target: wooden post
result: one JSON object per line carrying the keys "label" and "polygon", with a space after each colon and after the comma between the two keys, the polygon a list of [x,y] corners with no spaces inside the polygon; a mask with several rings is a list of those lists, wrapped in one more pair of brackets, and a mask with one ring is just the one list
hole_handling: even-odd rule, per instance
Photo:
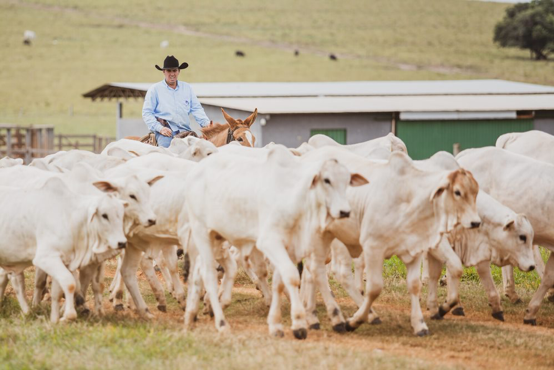
{"label": "wooden post", "polygon": [[54,151],[55,146],[54,140],[55,142],[54,128],[52,127],[48,128],[47,129],[47,149],[49,153],[53,153]]}
{"label": "wooden post", "polygon": [[454,143],[453,146],[453,155],[455,156],[459,154],[460,150],[460,144],[458,143]]}
{"label": "wooden post", "polygon": [[6,141],[6,155],[10,157],[11,157],[12,153],[12,139],[11,128],[7,128]]}
{"label": "wooden post", "polygon": [[97,136],[95,133],[92,137],[93,143],[92,150],[94,153],[98,153],[97,148]]}
{"label": "wooden post", "polygon": [[29,164],[31,161],[31,145],[32,147],[31,140],[31,129],[29,128],[27,128],[25,134],[25,164]]}
{"label": "wooden post", "polygon": [[62,136],[60,133],[58,136],[57,134],[58,140],[58,150],[61,151],[62,151]]}

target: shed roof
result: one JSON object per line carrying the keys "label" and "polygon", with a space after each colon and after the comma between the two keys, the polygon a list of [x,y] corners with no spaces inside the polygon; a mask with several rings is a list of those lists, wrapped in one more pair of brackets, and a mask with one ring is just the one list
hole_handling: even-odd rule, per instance
{"label": "shed roof", "polygon": [[209,105],[230,108],[250,112],[257,108],[260,114],[297,114],[320,113],[339,113],[390,112],[469,112],[513,111],[554,110],[554,94],[525,95],[519,94],[517,95],[456,95],[434,96],[381,96],[359,97],[322,97],[266,98],[203,98],[199,99],[203,105]]}
{"label": "shed roof", "polygon": [[[433,95],[501,95],[524,94],[554,94],[554,87],[532,84],[492,79],[490,80],[460,80],[438,81],[358,81],[336,82],[234,82],[212,83],[191,83],[192,87],[199,98],[220,98],[279,97],[306,97],[329,96],[410,96]],[[134,98],[144,97],[152,83],[108,83],[82,95],[91,99]]]}

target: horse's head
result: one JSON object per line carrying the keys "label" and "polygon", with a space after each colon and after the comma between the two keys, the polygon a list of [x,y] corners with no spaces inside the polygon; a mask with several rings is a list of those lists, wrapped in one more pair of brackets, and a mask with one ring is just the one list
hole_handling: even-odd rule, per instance
{"label": "horse's head", "polygon": [[254,147],[255,142],[255,138],[250,129],[255,120],[257,116],[257,107],[251,115],[247,117],[244,121],[240,119],[235,119],[226,113],[222,107],[221,109],[224,117],[229,125],[232,136],[234,140],[240,143],[241,145],[249,147]]}

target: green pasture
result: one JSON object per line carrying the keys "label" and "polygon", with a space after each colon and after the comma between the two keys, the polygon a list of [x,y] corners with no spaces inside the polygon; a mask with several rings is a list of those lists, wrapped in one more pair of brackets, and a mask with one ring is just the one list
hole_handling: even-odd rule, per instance
{"label": "green pasture", "polygon": [[[164,3],[141,0],[132,1],[24,0],[0,0],[0,123],[21,124],[52,124],[62,133],[115,134],[115,102],[91,102],[80,95],[107,82],[156,82],[163,77],[154,67],[170,53],[191,65],[181,75],[181,79],[191,82],[239,81],[431,80],[444,79],[495,78],[554,85],[554,63],[529,61],[528,51],[498,48],[492,42],[494,24],[503,17],[506,4],[459,0],[372,0],[322,1],[210,0]],[[125,103],[124,116],[140,116],[141,101]],[[25,29],[34,30],[38,36],[31,47],[23,45],[22,36]],[[333,62],[326,57],[331,52],[339,55],[339,61]],[[239,49],[246,53],[246,58],[236,58],[233,53]],[[164,50],[158,45],[167,39],[171,45]],[[182,27],[202,34],[194,36],[186,33]],[[299,49],[300,55],[294,58],[293,49]]]}

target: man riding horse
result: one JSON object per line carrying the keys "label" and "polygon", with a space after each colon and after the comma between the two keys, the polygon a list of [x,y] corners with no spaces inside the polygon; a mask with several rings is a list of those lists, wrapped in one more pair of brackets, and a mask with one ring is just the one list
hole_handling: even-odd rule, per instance
{"label": "man riding horse", "polygon": [[165,79],[153,85],[148,89],[143,107],[142,113],[143,119],[150,131],[154,133],[158,146],[169,147],[172,139],[179,134],[185,134],[185,132],[191,132],[189,114],[193,115],[197,123],[202,127],[209,125],[210,121],[200,103],[189,84],[178,80],[180,70],[188,68],[188,63],[179,64],[179,61],[173,56],[167,56],[164,61],[163,68],[155,65],[157,69],[163,72]]}

